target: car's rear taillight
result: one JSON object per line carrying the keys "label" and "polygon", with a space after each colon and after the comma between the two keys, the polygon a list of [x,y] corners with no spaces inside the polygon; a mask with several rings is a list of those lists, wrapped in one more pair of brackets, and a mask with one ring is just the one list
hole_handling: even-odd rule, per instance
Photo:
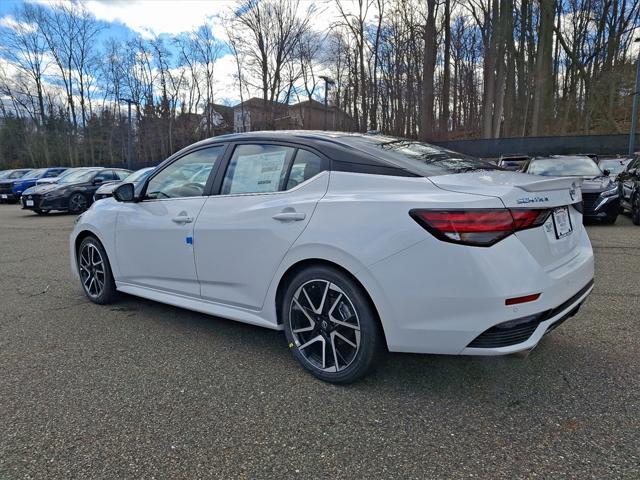
{"label": "car's rear taillight", "polygon": [[409,212],[411,217],[436,237],[444,241],[475,246],[490,246],[519,230],[523,230],[541,225],[546,221],[552,210],[534,209],[486,209],[446,210],[414,209]]}

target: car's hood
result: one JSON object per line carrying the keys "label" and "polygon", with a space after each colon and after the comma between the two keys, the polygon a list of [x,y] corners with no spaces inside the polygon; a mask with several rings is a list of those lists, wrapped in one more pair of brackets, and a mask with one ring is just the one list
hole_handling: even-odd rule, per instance
{"label": "car's hood", "polygon": [[27,189],[23,192],[23,195],[36,194],[43,194],[55,189],[60,186],[52,183],[45,184],[37,184]]}
{"label": "car's hood", "polygon": [[430,181],[440,188],[451,191],[481,195],[499,197],[507,207],[521,207],[565,205],[581,201],[580,187],[583,179],[572,177],[546,177],[528,174],[498,170],[486,170],[463,173],[428,177]]}
{"label": "car's hood", "polygon": [[617,183],[614,177],[608,176],[599,176],[597,177],[584,177],[583,179],[582,190],[585,192],[599,192],[611,189],[615,187]]}
{"label": "car's hood", "polygon": [[13,181],[15,186],[33,185],[36,183],[36,179],[18,179]]}
{"label": "car's hood", "polygon": [[70,188],[84,187],[91,186],[91,182],[82,182],[80,183],[67,183],[63,184],[53,183],[55,184],[36,186],[40,188],[46,189],[44,190],[46,191],[38,193],[46,193],[54,191],[63,190]]}

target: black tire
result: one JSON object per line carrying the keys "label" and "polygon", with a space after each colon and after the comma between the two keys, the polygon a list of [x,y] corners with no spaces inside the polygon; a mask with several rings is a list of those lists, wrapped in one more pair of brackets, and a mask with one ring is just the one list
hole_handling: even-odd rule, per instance
{"label": "black tire", "polygon": [[[109,304],[115,302],[117,298],[117,292],[109,261],[106,252],[98,239],[93,236],[87,236],[81,243],[76,254],[76,263],[80,277],[81,285],[85,294],[92,302],[102,305]],[[102,263],[102,274],[100,274],[96,265],[93,264],[99,258]],[[96,280],[94,284],[89,280],[91,274],[95,275]],[[102,282],[102,288],[98,290],[92,286],[100,287],[100,279]],[[87,251],[92,253],[86,255]],[[90,265],[86,264],[88,259]]]}
{"label": "black tire", "polygon": [[[306,268],[295,275],[288,284],[280,306],[287,342],[296,360],[310,373],[321,380],[332,383],[345,384],[353,382],[363,377],[373,368],[383,350],[383,336],[379,321],[367,295],[357,282],[339,270],[326,266],[319,265]],[[322,353],[325,352],[324,364],[321,363]],[[312,327],[311,314],[315,320]],[[310,331],[300,332],[311,327]]]}
{"label": "black tire", "polygon": [[84,212],[90,205],[90,203],[87,197],[81,193],[75,193],[70,196],[69,201],[69,205],[68,209],[70,213],[77,214]]}
{"label": "black tire", "polygon": [[632,220],[635,225],[640,225],[640,194],[636,193],[633,197],[631,201],[631,216]]}

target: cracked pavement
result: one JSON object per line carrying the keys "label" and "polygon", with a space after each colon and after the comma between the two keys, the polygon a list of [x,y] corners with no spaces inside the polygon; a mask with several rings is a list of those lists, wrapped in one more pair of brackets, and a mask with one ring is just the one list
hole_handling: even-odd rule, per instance
{"label": "cracked pavement", "polygon": [[114,306],[100,306],[89,303],[68,269],[67,239],[75,218],[68,215],[37,216],[12,205],[0,205],[0,479],[145,478],[472,478],[639,478],[640,466],[640,228],[621,216],[615,226],[588,226],[596,255],[595,291],[579,313],[548,336],[526,359],[513,357],[479,358],[390,354],[376,372],[353,386],[341,387],[325,384],[304,373],[291,357],[279,333],[125,296]]}

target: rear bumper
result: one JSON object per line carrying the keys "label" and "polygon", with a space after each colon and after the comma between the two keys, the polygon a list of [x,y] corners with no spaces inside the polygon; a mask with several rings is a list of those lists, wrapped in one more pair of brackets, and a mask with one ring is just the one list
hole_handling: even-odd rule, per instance
{"label": "rear bumper", "polygon": [[[516,236],[509,237],[490,248],[478,248],[439,243],[435,246],[429,239],[371,266],[363,274],[373,278],[366,287],[370,292],[382,321],[389,351],[420,353],[484,355],[499,355],[513,353],[533,348],[549,328],[575,311],[591,292],[594,273],[593,251],[585,230],[581,227],[577,232],[580,236],[570,257],[561,263],[543,267]],[[503,323],[524,319],[534,320],[533,327],[516,342],[498,346],[486,343],[481,347],[469,345],[482,334]],[[505,299],[541,293],[536,301],[507,306]]]}
{"label": "rear bumper", "polygon": [[487,330],[474,339],[461,353],[465,355],[501,355],[514,353],[534,348],[543,336],[577,313],[580,306],[593,289],[593,279],[588,284],[561,305],[555,308],[536,315],[499,324]]}

